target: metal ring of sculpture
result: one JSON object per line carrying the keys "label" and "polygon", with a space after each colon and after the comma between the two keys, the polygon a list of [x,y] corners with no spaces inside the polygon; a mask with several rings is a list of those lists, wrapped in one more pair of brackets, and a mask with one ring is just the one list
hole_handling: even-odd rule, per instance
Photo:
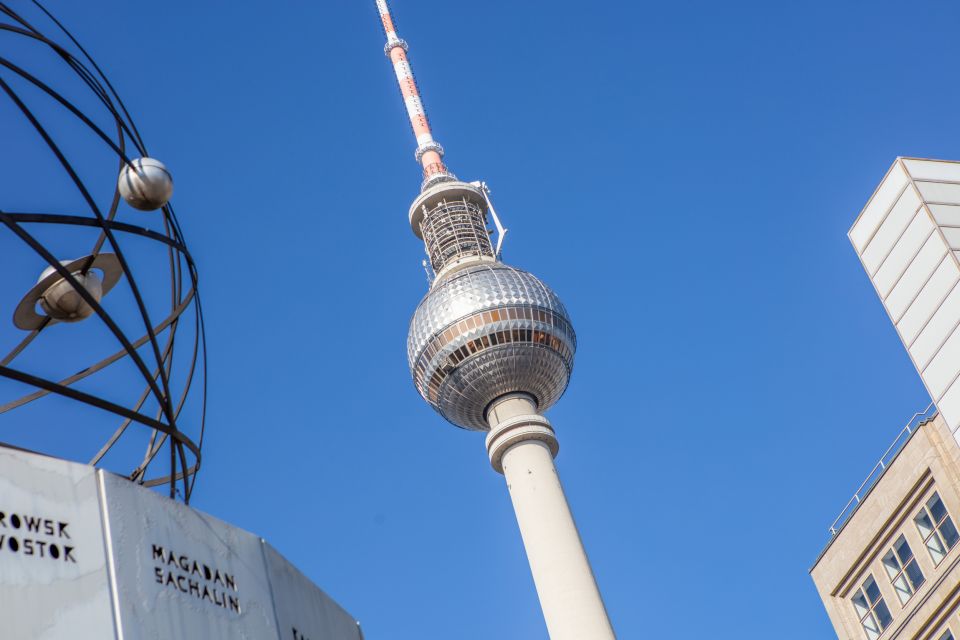
{"label": "metal ring of sculpture", "polygon": [[[149,486],[169,485],[170,495],[189,501],[200,465],[206,409],[206,347],[196,270],[169,199],[173,181],[163,165],[151,158],[133,121],[107,77],[69,31],[41,4],[33,0],[38,18],[70,43],[60,45],[5,3],[0,2],[0,38],[17,38],[5,54],[0,48],[0,100],[6,96],[27,126],[33,143],[40,142],[53,154],[56,166],[79,206],[71,210],[35,212],[6,210],[0,189],[0,255],[11,256],[21,249],[38,271],[9,273],[9,258],[7,275],[28,291],[12,315],[20,340],[5,356],[0,349],[0,380],[13,381],[17,396],[0,404],[0,415],[35,404],[42,399],[64,398],[97,408],[96,418],[109,420],[102,433],[110,434],[89,463],[104,466],[104,459],[137,433],[146,444],[142,459],[136,452],[136,465],[124,463],[131,480]],[[30,367],[29,358],[52,332],[87,330],[92,336],[77,346],[97,345],[93,364],[84,364],[67,375],[47,373],[50,359],[41,359],[43,367]],[[96,153],[115,158],[110,185],[80,177],[89,167],[86,155],[82,166],[58,141],[54,132],[67,120],[98,146]],[[55,74],[65,74],[89,110],[6,56],[19,46],[64,65]],[[59,255],[38,236],[55,228],[57,247],[63,238],[89,233],[90,243],[76,249],[81,258]],[[141,283],[132,269],[141,252],[161,257],[164,266],[140,270]],[[116,309],[104,298],[113,287],[110,302],[126,296],[127,309]],[[178,335],[187,335],[190,350],[175,352]],[[149,245],[147,251],[125,251],[121,239],[138,247]],[[163,287],[142,286],[143,279],[161,278]],[[124,394],[123,401],[109,397],[113,391]],[[161,274],[169,271],[169,290]],[[180,430],[185,422],[194,438]],[[132,400],[128,395],[134,388],[140,393]],[[127,444],[120,448],[127,454],[134,450]],[[30,284],[42,269],[39,283]],[[23,395],[22,384],[33,389]],[[5,421],[0,419],[1,440]],[[154,307],[156,295],[163,301]],[[133,209],[160,211],[141,213]]]}

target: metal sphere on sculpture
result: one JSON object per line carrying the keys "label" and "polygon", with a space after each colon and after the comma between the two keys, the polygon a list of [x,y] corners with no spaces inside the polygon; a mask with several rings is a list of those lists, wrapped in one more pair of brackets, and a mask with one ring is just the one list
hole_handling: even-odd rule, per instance
{"label": "metal sphere on sculpture", "polygon": [[[35,330],[51,322],[76,322],[93,315],[94,309],[77,290],[53,265],[44,269],[38,281],[21,300],[14,313],[14,326],[24,330]],[[101,253],[72,260],[64,260],[59,263],[97,303],[118,283],[124,273],[115,254]],[[37,312],[38,305],[42,313]]]}
{"label": "metal sphere on sculpture", "polygon": [[173,180],[171,174],[163,163],[153,158],[143,157],[132,161],[124,166],[118,179],[118,186],[120,194],[129,205],[139,210],[148,211],[159,209],[168,203],[173,193]]}
{"label": "metal sphere on sculpture", "polygon": [[532,274],[499,262],[469,266],[438,281],[421,302],[413,316],[408,335],[408,360],[415,384],[422,397],[447,420],[466,429],[487,430],[486,410],[493,401],[507,394],[521,392],[534,397],[539,411],[546,410],[558,400],[566,388],[571,375],[576,347],[576,336],[565,307],[553,291]]}
{"label": "metal sphere on sculpture", "polygon": [[[88,304],[77,289],[67,280],[62,278],[44,292],[39,299],[39,304],[47,315],[55,319],[65,322],[76,322],[87,318],[94,312],[93,307]],[[99,303],[102,298],[102,279],[93,271],[85,273],[75,272],[71,274],[85,291]]]}
{"label": "metal sphere on sculpture", "polygon": [[[200,465],[206,409],[205,333],[197,286],[198,275],[170,200],[174,183],[165,165],[151,157],[137,128],[108,79],[67,30],[38,3],[24,3],[23,15],[1,2],[9,37],[22,38],[13,47],[26,62],[6,67],[2,79],[5,135],[0,150],[9,161],[4,165],[4,187],[0,192],[0,240],[6,277],[0,281],[0,308],[12,313],[12,324],[0,323],[0,425],[4,442],[57,457],[81,460],[125,476],[140,485],[169,487],[169,496],[190,499]],[[121,203],[142,210],[163,209],[158,215],[144,218]]]}

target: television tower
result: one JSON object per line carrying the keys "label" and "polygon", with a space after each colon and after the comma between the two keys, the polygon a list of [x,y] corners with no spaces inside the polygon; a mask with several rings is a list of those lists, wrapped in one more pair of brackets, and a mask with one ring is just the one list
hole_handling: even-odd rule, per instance
{"label": "television tower", "polygon": [[[423,241],[433,275],[430,289],[417,308],[410,324],[407,345],[409,366],[418,392],[443,418],[464,429],[487,432],[486,446],[493,469],[505,476],[550,637],[554,640],[602,640],[615,636],[553,462],[558,450],[558,441],[550,421],[542,415],[565,391],[572,369],[577,340],[569,316],[557,295],[534,275],[500,262],[500,245],[506,231],[499,222],[484,182],[461,182],[443,163],[444,149],[434,139],[407,56],[408,44],[398,36],[386,0],[376,0],[387,41],[384,50],[391,60],[417,143],[415,157],[424,170],[421,192],[409,209],[409,221],[414,234]],[[488,212],[498,232],[496,249],[487,226]]]}

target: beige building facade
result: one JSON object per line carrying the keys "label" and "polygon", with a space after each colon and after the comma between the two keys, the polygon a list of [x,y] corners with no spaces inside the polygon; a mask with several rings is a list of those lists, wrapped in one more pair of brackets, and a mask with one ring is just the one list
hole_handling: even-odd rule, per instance
{"label": "beige building facade", "polygon": [[947,422],[938,414],[913,428],[902,447],[884,466],[872,487],[861,495],[843,525],[838,524],[834,534],[810,572],[840,640],[960,640],[960,482],[960,449]]}

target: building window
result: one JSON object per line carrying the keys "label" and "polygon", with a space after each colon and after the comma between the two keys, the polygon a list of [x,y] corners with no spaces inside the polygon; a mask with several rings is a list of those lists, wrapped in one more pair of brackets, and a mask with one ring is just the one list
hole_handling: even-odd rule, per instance
{"label": "building window", "polygon": [[915,518],[916,525],[923,539],[926,547],[935,565],[939,565],[948,552],[957,542],[960,537],[954,524],[938,494],[934,493],[922,508]]}
{"label": "building window", "polygon": [[878,586],[871,575],[864,582],[861,588],[856,591],[853,597],[853,603],[862,626],[869,640],[875,640],[889,624],[892,618],[879,590]]}
{"label": "building window", "polygon": [[882,563],[893,585],[901,604],[904,604],[923,583],[925,579],[919,567],[911,549],[904,536],[902,534],[883,558]]}
{"label": "building window", "polygon": [[950,630],[947,630],[943,635],[938,638],[938,640],[954,640],[954,636]]}

